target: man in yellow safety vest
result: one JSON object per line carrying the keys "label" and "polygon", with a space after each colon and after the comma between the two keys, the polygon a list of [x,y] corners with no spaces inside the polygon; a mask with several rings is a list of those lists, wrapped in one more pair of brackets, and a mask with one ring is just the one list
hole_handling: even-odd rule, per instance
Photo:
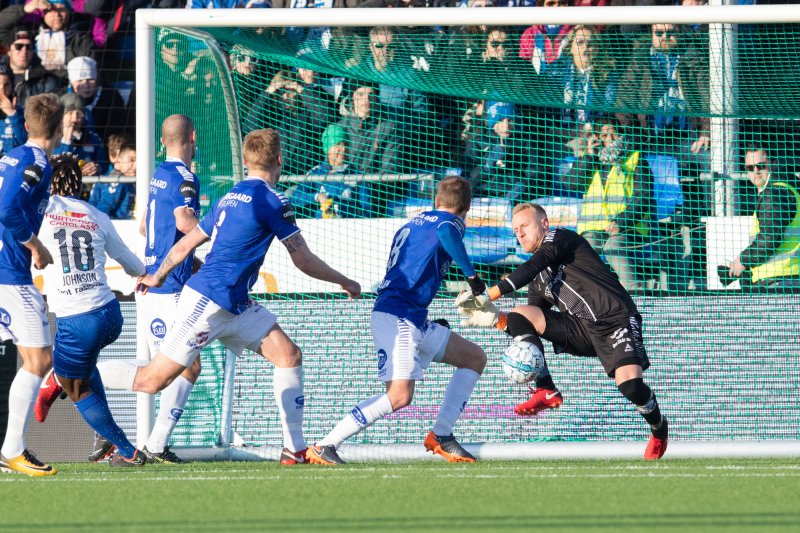
{"label": "man in yellow safety vest", "polygon": [[745,159],[745,167],[748,178],[758,191],[752,233],[752,242],[738,255],[729,268],[729,274],[735,277],[741,277],[745,271],[749,270],[752,283],[756,286],[775,288],[800,288],[800,193],[787,177],[780,176],[774,173],[768,150],[762,146],[751,145],[746,148]]}
{"label": "man in yellow safety vest", "polygon": [[606,259],[626,290],[634,290],[642,287],[634,264],[637,250],[644,247],[650,241],[654,206],[652,173],[647,162],[640,152],[629,148],[624,135],[618,133],[616,119],[602,119],[587,142],[586,155],[575,162],[566,180],[567,186],[584,194],[577,230]]}

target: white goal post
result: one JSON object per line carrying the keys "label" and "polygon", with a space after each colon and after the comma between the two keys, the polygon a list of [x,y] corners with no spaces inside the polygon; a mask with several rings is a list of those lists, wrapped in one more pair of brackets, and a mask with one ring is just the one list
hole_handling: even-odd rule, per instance
{"label": "white goal post", "polygon": [[[206,40],[222,76],[229,80],[222,83],[233,124],[232,135],[240,135],[229,72],[222,54],[202,28],[223,27],[292,27],[449,26],[524,26],[536,24],[580,24],[609,25],[671,23],[676,24],[709,24],[709,83],[725,91],[724,98],[712,99],[712,115],[726,115],[735,100],[734,61],[731,42],[736,40],[735,24],[800,23],[800,5],[738,6],[720,5],[720,0],[712,1],[715,5],[691,7],[568,7],[556,9],[512,8],[457,9],[449,8],[409,9],[224,9],[141,9],[136,12],[136,143],[140,156],[137,161],[136,218],[140,219],[147,204],[149,181],[155,169],[156,137],[155,110],[155,30],[169,28]],[[642,442],[542,442],[528,443],[466,445],[467,449],[484,459],[582,458],[618,458],[641,457]],[[800,456],[800,441],[772,441],[745,440],[733,442],[670,442],[670,457]],[[231,424],[234,358],[229,354],[225,367],[222,424],[218,447],[186,449],[180,454],[189,459],[215,459],[256,460],[277,458],[281,449],[272,447],[242,448],[232,445]],[[730,175],[734,170],[730,139],[735,133],[735,119],[711,118],[711,163],[713,172]],[[400,444],[392,446],[352,445],[343,447],[348,459],[363,460],[422,459],[426,457],[419,445]],[[144,444],[152,428],[154,404],[151,396],[140,394],[137,400],[137,441]],[[234,151],[234,182],[242,177],[242,157]],[[137,339],[137,356],[148,359],[143,339]]]}

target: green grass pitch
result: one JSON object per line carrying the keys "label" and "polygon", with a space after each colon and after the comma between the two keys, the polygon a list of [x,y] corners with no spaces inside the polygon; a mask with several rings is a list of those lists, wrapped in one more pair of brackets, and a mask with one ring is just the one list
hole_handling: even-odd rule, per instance
{"label": "green grass pitch", "polygon": [[611,531],[800,531],[800,459],[757,459],[665,460],[661,462],[581,460],[569,461],[493,461],[456,465],[440,462],[350,464],[342,467],[282,466],[275,463],[198,463],[182,466],[150,466],[140,469],[112,469],[106,465],[62,464],[57,477],[38,479],[0,473],[0,531],[329,531]]}

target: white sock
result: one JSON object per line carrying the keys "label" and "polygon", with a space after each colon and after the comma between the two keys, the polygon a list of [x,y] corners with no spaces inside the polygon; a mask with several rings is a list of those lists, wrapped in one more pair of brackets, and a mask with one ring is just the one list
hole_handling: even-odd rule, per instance
{"label": "white sock", "polygon": [[481,375],[472,370],[464,368],[459,368],[454,373],[447,387],[444,398],[432,430],[436,435],[445,436],[452,434],[454,425],[460,416],[480,376]]}
{"label": "white sock", "polygon": [[321,446],[327,446],[331,445],[338,448],[342,442],[351,437],[363,429],[392,412],[392,406],[388,395],[384,393],[373,397],[360,403],[346,416],[341,420],[333,430],[317,444]]}
{"label": "white sock", "polygon": [[278,407],[284,436],[284,446],[294,452],[307,448],[302,429],[304,404],[303,387],[303,368],[301,366],[292,368],[274,368],[273,384],[276,403]]}
{"label": "white sock", "polygon": [[0,452],[4,457],[10,459],[21,455],[26,447],[25,437],[32,414],[35,401],[38,395],[39,388],[43,378],[21,368],[17,373],[10,387],[8,424],[5,439]]}
{"label": "white sock", "polygon": [[132,391],[135,379],[136,373],[141,366],[145,366],[148,362],[141,360],[105,360],[97,363],[97,367],[104,385],[108,389],[119,389]]}
{"label": "white sock", "polygon": [[159,453],[163,451],[168,441],[170,436],[181,416],[194,384],[183,376],[178,376],[172,383],[161,392],[159,410],[153,429],[146,444],[147,450],[154,453]]}

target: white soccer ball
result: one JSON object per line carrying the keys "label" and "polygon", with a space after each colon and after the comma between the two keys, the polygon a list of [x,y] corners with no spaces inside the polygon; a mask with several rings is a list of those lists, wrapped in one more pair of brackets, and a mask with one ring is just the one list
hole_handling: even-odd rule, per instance
{"label": "white soccer ball", "polygon": [[528,341],[515,339],[502,356],[501,361],[503,371],[510,380],[517,383],[527,383],[535,380],[539,375],[545,366],[545,360],[542,351],[534,344]]}

